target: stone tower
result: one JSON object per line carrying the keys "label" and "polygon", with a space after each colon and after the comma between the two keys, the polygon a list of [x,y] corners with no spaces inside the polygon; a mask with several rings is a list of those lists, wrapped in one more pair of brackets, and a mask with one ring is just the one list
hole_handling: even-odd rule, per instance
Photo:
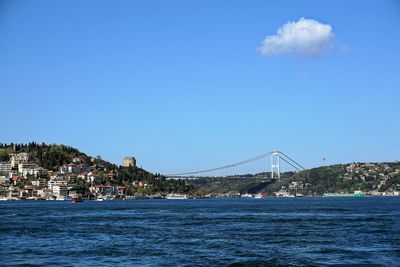
{"label": "stone tower", "polygon": [[122,166],[125,167],[130,167],[128,166],[136,167],[136,159],[133,157],[124,157],[123,159]]}

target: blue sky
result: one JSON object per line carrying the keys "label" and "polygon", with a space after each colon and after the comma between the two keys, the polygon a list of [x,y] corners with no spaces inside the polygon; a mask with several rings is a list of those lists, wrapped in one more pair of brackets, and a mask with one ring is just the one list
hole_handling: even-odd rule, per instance
{"label": "blue sky", "polygon": [[[0,92],[2,111],[0,142],[39,142],[67,144],[116,163],[124,156],[131,155],[137,158],[138,164],[151,171],[164,172],[186,171],[217,166],[245,159],[275,149],[283,151],[307,167],[356,161],[391,161],[400,159],[400,52],[400,4],[396,1],[206,1],[4,1],[0,1]],[[262,53],[261,48],[267,36],[277,36],[278,29],[290,24],[299,22],[301,18],[330,27],[329,48],[310,56],[299,55],[296,44],[289,43],[281,53]]]}

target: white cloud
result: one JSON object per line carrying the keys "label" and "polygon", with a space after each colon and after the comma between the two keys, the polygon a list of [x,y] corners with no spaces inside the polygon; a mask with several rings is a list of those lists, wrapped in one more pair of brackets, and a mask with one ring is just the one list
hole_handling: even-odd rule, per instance
{"label": "white cloud", "polygon": [[311,19],[300,18],[297,22],[288,22],[278,29],[276,35],[267,36],[262,43],[261,47],[259,49],[262,55],[268,56],[273,55],[290,54],[303,57],[316,57],[320,56],[328,51],[332,48],[334,35],[331,25],[321,23],[315,20]]}

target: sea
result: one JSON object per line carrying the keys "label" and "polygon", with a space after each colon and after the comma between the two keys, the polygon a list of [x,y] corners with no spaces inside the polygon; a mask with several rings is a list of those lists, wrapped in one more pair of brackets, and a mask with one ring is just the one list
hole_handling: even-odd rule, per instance
{"label": "sea", "polygon": [[136,200],[86,201],[79,203],[64,201],[1,201],[0,206],[0,266],[400,266],[400,197],[341,197],[335,198],[305,197],[301,198],[276,198],[254,199],[229,198],[225,199],[163,200]]}

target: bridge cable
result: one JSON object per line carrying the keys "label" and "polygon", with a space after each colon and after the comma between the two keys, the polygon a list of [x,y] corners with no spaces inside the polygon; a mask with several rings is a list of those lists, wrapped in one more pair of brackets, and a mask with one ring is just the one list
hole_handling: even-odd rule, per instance
{"label": "bridge cable", "polygon": [[269,152],[258,156],[242,161],[227,165],[220,167],[208,169],[197,171],[187,172],[183,173],[167,174],[164,176],[178,176],[191,175],[195,174],[204,173],[221,170],[229,168],[234,167],[241,165],[243,165],[250,162],[255,161],[268,156],[272,154],[274,152]]}
{"label": "bridge cable", "polygon": [[299,167],[303,170],[305,170],[305,168],[301,165],[299,164],[291,158],[284,153],[280,151],[277,152],[283,155],[293,163]]}
{"label": "bridge cable", "polygon": [[283,157],[280,158],[283,160],[288,164],[297,170],[297,171],[301,171],[301,169],[300,169],[296,166],[291,163]]}

